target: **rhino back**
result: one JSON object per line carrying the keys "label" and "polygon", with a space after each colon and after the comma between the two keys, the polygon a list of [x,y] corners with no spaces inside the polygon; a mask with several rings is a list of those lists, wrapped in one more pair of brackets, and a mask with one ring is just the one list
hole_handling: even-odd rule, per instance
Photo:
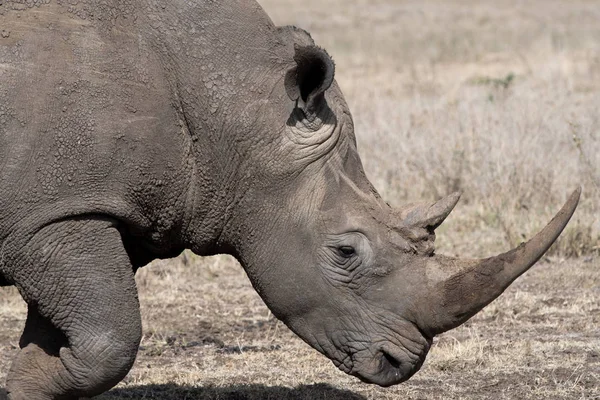
{"label": "rhino back", "polygon": [[[165,209],[180,206],[189,174],[189,139],[182,129],[162,66],[127,10],[110,9],[110,13],[91,16],[78,9],[83,3],[71,7],[54,2],[40,1],[39,6],[27,7],[30,2],[4,1],[0,9],[0,178],[0,239],[16,228],[31,229],[54,220],[70,216],[95,213],[112,216],[143,228],[164,220]],[[123,12],[117,19],[115,12]]]}

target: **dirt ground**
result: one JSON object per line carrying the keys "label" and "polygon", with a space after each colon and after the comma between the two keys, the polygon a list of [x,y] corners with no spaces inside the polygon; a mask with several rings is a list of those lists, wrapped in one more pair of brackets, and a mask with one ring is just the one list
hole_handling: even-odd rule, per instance
{"label": "dirt ground", "polygon": [[[277,24],[294,24],[311,31],[317,43],[326,48],[336,61],[336,76],[355,118],[359,149],[369,178],[391,205],[438,198],[455,190],[463,191],[462,201],[447,222],[438,230],[438,252],[470,258],[493,255],[521,242],[544,225],[578,183],[584,187],[580,206],[557,246],[499,298],[463,326],[437,337],[422,370],[404,384],[385,389],[367,385],[337,370],[331,362],[304,343],[269,313],[235,260],[226,256],[203,258],[188,253],[174,260],[157,261],[137,273],[143,317],[144,335],[135,367],[120,385],[97,399],[341,399],[600,399],[600,113],[600,7],[597,2],[580,0],[419,1],[379,0],[259,0]],[[0,382],[4,381],[25,320],[25,307],[14,288],[0,288]]]}

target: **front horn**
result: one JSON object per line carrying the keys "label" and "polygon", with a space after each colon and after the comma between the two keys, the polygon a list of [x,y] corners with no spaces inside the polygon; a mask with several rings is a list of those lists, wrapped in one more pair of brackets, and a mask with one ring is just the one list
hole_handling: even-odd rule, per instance
{"label": "front horn", "polygon": [[[465,322],[497,297],[518,277],[529,269],[548,249],[558,237],[572,216],[578,204],[581,192],[580,186],[571,195],[563,207],[547,226],[530,240],[507,252],[494,257],[477,260],[466,260],[454,259],[441,256],[434,256],[432,261],[440,268],[440,272],[457,271],[440,281],[430,283],[429,299],[423,301],[429,305],[425,317],[428,321],[421,321],[423,330],[432,336],[454,328]],[[441,275],[448,276],[445,272]]]}

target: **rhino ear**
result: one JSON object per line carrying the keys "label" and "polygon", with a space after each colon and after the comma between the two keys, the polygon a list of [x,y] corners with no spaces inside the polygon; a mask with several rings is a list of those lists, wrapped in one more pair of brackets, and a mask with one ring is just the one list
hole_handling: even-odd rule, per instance
{"label": "rhino ear", "polygon": [[309,118],[315,115],[324,100],[324,92],[333,84],[335,66],[333,61],[326,51],[316,46],[302,46],[296,45],[294,59],[296,66],[286,73],[285,84],[286,90],[290,99],[297,101],[298,106],[305,114]]}

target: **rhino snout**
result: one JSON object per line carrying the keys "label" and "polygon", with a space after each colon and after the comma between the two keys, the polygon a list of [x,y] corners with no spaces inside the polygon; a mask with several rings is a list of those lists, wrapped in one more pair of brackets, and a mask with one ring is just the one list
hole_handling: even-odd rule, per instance
{"label": "rhino snout", "polygon": [[373,383],[385,387],[391,386],[406,381],[416,373],[422,366],[431,345],[431,340],[427,340],[426,344],[416,353],[404,347],[387,343],[383,345],[376,351],[363,354],[356,354],[353,358],[353,366],[350,374],[357,377],[364,382],[369,383]]}

